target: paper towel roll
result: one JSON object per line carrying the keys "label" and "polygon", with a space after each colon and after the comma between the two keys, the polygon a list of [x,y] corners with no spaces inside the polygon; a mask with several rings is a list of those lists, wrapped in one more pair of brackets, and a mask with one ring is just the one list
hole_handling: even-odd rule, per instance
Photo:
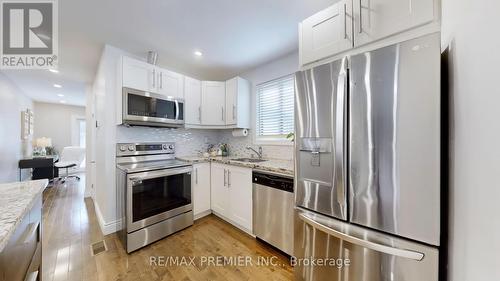
{"label": "paper towel roll", "polygon": [[232,131],[232,135],[235,137],[244,137],[248,136],[248,129],[235,129]]}

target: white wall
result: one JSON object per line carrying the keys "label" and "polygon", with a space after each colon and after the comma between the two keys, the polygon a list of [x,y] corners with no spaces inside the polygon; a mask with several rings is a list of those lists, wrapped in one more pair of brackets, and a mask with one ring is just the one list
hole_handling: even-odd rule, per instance
{"label": "white wall", "polygon": [[[21,140],[21,112],[28,108],[33,109],[33,104],[30,98],[28,98],[22,90],[16,86],[13,82],[8,79],[4,73],[0,72],[0,183],[19,181],[18,161],[25,155],[31,154],[31,139],[24,141]],[[27,178],[26,169],[23,174],[23,179]]]}
{"label": "white wall", "polygon": [[497,31],[500,26],[500,1],[496,0],[443,0],[443,14],[442,41],[443,49],[450,45],[449,61],[451,122],[450,143],[451,154],[450,183],[450,206],[449,281],[481,281],[500,280],[500,220],[498,216],[500,212],[500,163],[500,89],[498,85],[500,74],[500,38]]}
{"label": "white wall", "polygon": [[119,49],[106,45],[102,53],[96,76],[92,89],[92,98],[87,98],[87,102],[95,104],[87,105],[95,108],[95,116],[98,126],[95,131],[95,153],[95,165],[88,169],[87,178],[94,182],[95,195],[94,200],[97,215],[102,231],[106,234],[113,232],[117,224],[116,207],[115,152],[116,137],[115,114],[115,103],[117,71],[117,64],[122,53]]}
{"label": "white wall", "polygon": [[251,113],[252,127],[248,137],[241,138],[243,137],[236,138],[232,137],[230,131],[223,131],[221,135],[221,142],[228,142],[233,152],[241,156],[246,156],[252,153],[245,149],[248,144],[255,147],[262,146],[264,157],[271,158],[292,160],[293,150],[293,145],[273,145],[258,143],[257,144],[254,138],[255,118],[255,108],[256,86],[262,83],[294,73],[299,70],[299,64],[298,53],[294,52],[283,57],[241,74],[240,76],[250,81],[252,85]]}
{"label": "white wall", "polygon": [[64,147],[78,145],[78,136],[73,136],[77,129],[77,125],[75,121],[77,117],[81,118],[85,118],[85,107],[41,102],[34,102],[34,113],[35,117],[34,128],[34,139],[42,137],[47,137],[52,139],[52,144],[56,149],[60,153]]}

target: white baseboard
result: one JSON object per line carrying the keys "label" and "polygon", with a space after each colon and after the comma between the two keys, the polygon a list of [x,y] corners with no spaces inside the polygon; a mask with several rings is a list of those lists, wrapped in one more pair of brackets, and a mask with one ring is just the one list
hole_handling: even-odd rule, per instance
{"label": "white baseboard", "polygon": [[205,211],[194,215],[194,220],[197,220],[201,218],[209,215],[213,213],[212,212],[211,210],[207,210]]}
{"label": "white baseboard", "polygon": [[103,235],[107,235],[116,232],[121,229],[122,224],[121,220],[117,220],[110,222],[105,222],[105,221],[100,210],[98,203],[94,200],[93,199],[94,202],[95,210],[101,231]]}
{"label": "white baseboard", "polygon": [[84,192],[84,198],[92,198],[93,200],[93,196],[92,193],[91,188],[86,188],[88,187],[86,184]]}

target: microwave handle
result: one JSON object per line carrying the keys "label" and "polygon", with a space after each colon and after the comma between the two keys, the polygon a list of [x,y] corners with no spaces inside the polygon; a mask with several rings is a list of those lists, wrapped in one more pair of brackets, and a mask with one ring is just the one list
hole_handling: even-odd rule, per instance
{"label": "microwave handle", "polygon": [[175,100],[176,111],[175,116],[175,120],[179,120],[179,104],[178,100]]}

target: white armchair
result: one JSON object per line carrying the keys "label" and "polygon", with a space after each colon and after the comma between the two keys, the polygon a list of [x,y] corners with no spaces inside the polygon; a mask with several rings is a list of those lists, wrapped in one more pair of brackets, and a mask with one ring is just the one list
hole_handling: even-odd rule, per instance
{"label": "white armchair", "polygon": [[82,163],[85,157],[85,148],[73,146],[64,147],[61,154],[59,161],[54,164],[56,168],[61,169],[66,169],[66,175],[63,177],[59,177],[60,181],[62,178],[62,184],[69,178],[73,177],[80,181],[80,177],[76,175],[69,175],[69,168],[75,167],[79,167]]}

